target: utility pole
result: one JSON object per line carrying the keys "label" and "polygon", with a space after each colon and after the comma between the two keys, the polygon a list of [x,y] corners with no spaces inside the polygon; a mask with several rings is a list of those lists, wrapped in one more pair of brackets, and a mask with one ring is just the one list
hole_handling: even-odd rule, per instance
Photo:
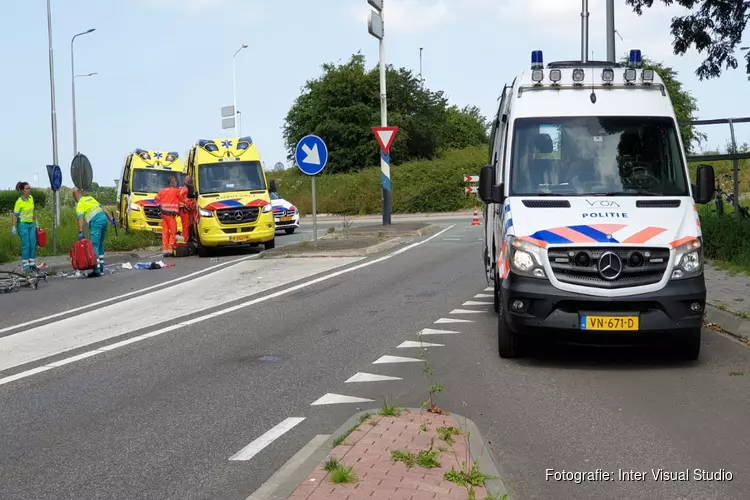
{"label": "utility pole", "polygon": [[607,57],[607,62],[616,63],[615,36],[615,9],[614,0],[606,0],[606,35]]}
{"label": "utility pole", "polygon": [[588,0],[582,0],[581,25],[581,63],[588,63],[588,54],[589,32],[589,7]]}
{"label": "utility pole", "polygon": [[420,85],[423,89],[424,85],[424,82],[422,64],[422,57],[423,47],[419,47],[419,66],[420,70],[419,71],[420,81]]}
{"label": "utility pole", "polygon": [[[57,127],[55,95],[54,66],[54,59],[52,41],[52,29],[51,0],[47,0],[48,41],[50,84],[51,108],[51,125],[52,137],[53,159],[53,165],[59,166],[58,148],[57,139]],[[53,198],[53,210],[54,214],[53,221],[53,251],[56,252],[57,248],[57,228],[60,224],[60,198],[59,191],[55,191]]]}
{"label": "utility pole", "polygon": [[[369,5],[376,9],[376,11],[370,11],[368,22],[368,30],[370,34],[379,40],[380,95],[381,107],[381,127],[387,127],[387,101],[384,32],[383,0],[367,0]],[[391,187],[390,164],[390,156],[385,151],[381,151],[381,176],[382,192],[383,214],[383,225],[391,225]]]}

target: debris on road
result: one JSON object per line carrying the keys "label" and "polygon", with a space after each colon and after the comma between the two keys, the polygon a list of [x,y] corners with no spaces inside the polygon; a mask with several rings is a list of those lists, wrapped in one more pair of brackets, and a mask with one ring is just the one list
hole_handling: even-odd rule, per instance
{"label": "debris on road", "polygon": [[334,448],[323,463],[319,464],[286,500],[320,500],[336,498],[361,499],[418,499],[451,500],[482,499],[488,496],[485,481],[491,479],[478,469],[477,461],[472,459],[472,455],[478,455],[487,450],[470,450],[469,438],[462,430],[455,417],[420,411],[397,410],[394,416],[386,416],[365,414],[360,417],[360,422],[334,441]]}

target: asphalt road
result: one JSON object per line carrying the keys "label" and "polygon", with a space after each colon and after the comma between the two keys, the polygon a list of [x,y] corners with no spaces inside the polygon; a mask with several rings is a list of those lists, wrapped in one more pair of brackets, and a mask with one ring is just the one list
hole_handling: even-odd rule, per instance
{"label": "asphalt road", "polygon": [[[525,360],[501,360],[497,355],[494,315],[488,302],[479,258],[481,230],[459,223],[454,229],[400,255],[339,275],[326,272],[324,281],[286,292],[294,283],[280,286],[272,299],[226,313],[215,312],[220,321],[199,321],[139,342],[0,386],[0,489],[3,499],[114,498],[244,499],[315,435],[331,433],[358,409],[377,408],[385,398],[402,406],[419,406],[427,397],[430,383],[442,383],[445,391],[435,396],[439,405],[476,421],[515,500],[563,498],[747,499],[750,463],[746,425],[750,407],[747,377],[730,376],[730,371],[747,370],[750,352],[741,344],[707,331],[702,359],[694,365],[665,361],[644,350],[605,351],[550,347]],[[696,482],[616,481],[578,483],[544,480],[546,468],[576,472],[662,469],[670,471],[699,468],[732,472],[732,482]],[[244,462],[229,459],[274,426],[296,416],[305,419]],[[423,350],[407,342],[421,340],[441,345],[427,348],[424,358],[435,373],[433,381],[422,376]],[[398,381],[346,382],[357,372],[398,377]],[[364,399],[335,404],[312,405],[331,394]],[[405,356],[417,361],[391,364],[385,356]],[[417,336],[425,328],[457,332]]]}

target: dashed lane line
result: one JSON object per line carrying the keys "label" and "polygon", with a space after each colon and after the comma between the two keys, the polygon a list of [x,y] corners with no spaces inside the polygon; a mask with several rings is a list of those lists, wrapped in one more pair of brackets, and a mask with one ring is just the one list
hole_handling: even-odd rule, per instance
{"label": "dashed lane line", "polygon": [[459,309],[454,309],[448,314],[479,314],[484,313],[487,311],[479,310]]}
{"label": "dashed lane line", "polygon": [[469,320],[457,318],[441,318],[434,322],[436,324],[458,323],[470,323],[474,322],[473,320]]}
{"label": "dashed lane line", "polygon": [[467,301],[462,304],[462,306],[470,306],[489,305],[493,305],[493,303],[492,302],[482,301]]}
{"label": "dashed lane line", "polygon": [[403,343],[397,346],[397,348],[417,348],[438,347],[445,347],[445,344],[430,343],[426,342],[408,341],[404,341]]}

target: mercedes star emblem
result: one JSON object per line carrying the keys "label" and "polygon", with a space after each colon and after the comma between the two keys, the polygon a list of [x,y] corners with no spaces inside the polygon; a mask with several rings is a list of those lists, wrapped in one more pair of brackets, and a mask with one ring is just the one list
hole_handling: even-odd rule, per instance
{"label": "mercedes star emblem", "polygon": [[243,215],[242,211],[238,210],[234,213],[235,220],[240,221],[241,219],[242,221]]}
{"label": "mercedes star emblem", "polygon": [[601,277],[607,280],[615,280],[621,275],[623,268],[623,263],[619,256],[613,252],[607,251],[601,255],[598,261],[598,270]]}

